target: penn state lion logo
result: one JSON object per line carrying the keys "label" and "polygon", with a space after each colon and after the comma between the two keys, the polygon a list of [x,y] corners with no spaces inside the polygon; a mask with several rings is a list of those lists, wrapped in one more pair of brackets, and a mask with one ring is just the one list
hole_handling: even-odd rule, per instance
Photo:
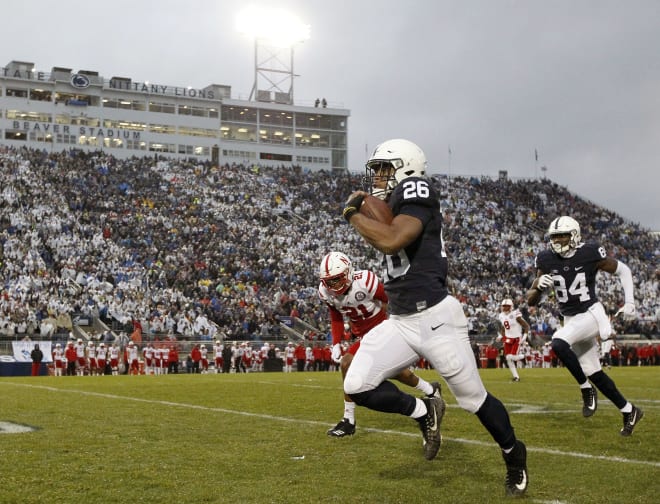
{"label": "penn state lion logo", "polygon": [[74,74],[71,78],[71,85],[74,87],[82,89],[86,88],[90,85],[90,81],[88,77],[86,75],[80,74]]}

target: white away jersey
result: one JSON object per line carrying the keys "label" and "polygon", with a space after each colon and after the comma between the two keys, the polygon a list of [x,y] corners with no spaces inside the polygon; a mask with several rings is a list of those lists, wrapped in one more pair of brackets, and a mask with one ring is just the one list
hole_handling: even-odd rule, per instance
{"label": "white away jersey", "polygon": [[[382,301],[374,298],[380,282],[377,276],[369,270],[354,271],[352,286],[345,294],[337,296],[333,294],[321,283],[319,287],[319,296],[322,301],[339,312],[351,321],[351,329],[354,335],[362,336],[374,325],[370,319],[382,312]],[[379,318],[378,322],[383,321]]]}
{"label": "white away jersey", "polygon": [[504,333],[506,338],[520,338],[522,335],[522,327],[517,319],[522,316],[520,311],[518,309],[514,309],[509,311],[508,313],[500,312],[498,316],[499,320],[504,328]]}

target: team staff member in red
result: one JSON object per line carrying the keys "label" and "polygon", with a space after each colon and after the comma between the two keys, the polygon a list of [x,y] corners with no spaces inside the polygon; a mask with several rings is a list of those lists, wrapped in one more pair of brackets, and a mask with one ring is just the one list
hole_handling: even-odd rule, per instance
{"label": "team staff member in red", "polygon": [[77,354],[73,341],[69,341],[65,350],[65,357],[67,362],[66,375],[69,376],[75,376],[76,374]]}
{"label": "team staff member in red", "polygon": [[306,351],[305,346],[300,341],[296,346],[294,350],[294,357],[296,361],[297,371],[300,372],[304,371],[306,359]]}
{"label": "team staff member in red", "polygon": [[172,346],[169,351],[168,370],[169,373],[178,373],[179,361],[179,355],[176,346]]}
{"label": "team staff member in red", "polygon": [[190,353],[190,356],[192,360],[192,373],[200,373],[200,362],[202,357],[201,352],[198,345],[194,345]]}
{"label": "team staff member in red", "polygon": [[487,368],[497,368],[497,361],[499,354],[497,347],[492,343],[486,347],[485,354],[487,362]]}
{"label": "team staff member in red", "polygon": [[312,350],[314,361],[314,371],[322,371],[323,365],[323,348],[320,343],[315,343],[315,344]]}

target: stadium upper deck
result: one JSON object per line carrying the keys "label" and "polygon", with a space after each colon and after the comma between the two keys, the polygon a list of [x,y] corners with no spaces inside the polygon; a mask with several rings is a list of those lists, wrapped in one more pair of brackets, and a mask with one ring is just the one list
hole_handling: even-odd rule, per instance
{"label": "stadium upper deck", "polygon": [[298,106],[282,102],[278,93],[260,94],[258,102],[231,98],[231,86],[212,84],[200,89],[140,82],[124,77],[103,78],[95,71],[80,70],[75,72],[68,68],[53,67],[50,73],[37,70],[32,62],[12,61],[4,67],[0,67],[0,144],[22,146],[58,151],[73,148],[91,151],[102,150],[119,158],[144,155],[150,152],[177,158],[194,158],[223,163],[239,162],[247,164],[260,163],[300,166],[314,170],[345,170],[347,166],[347,130],[349,111],[344,109]]}

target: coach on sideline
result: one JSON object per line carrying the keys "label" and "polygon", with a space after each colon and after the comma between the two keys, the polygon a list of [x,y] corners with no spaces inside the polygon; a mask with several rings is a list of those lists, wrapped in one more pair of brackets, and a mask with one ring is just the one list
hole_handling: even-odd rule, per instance
{"label": "coach on sideline", "polygon": [[31,352],[32,365],[31,372],[31,376],[38,376],[39,374],[41,364],[43,360],[43,352],[39,349],[39,344],[34,344],[34,348]]}

